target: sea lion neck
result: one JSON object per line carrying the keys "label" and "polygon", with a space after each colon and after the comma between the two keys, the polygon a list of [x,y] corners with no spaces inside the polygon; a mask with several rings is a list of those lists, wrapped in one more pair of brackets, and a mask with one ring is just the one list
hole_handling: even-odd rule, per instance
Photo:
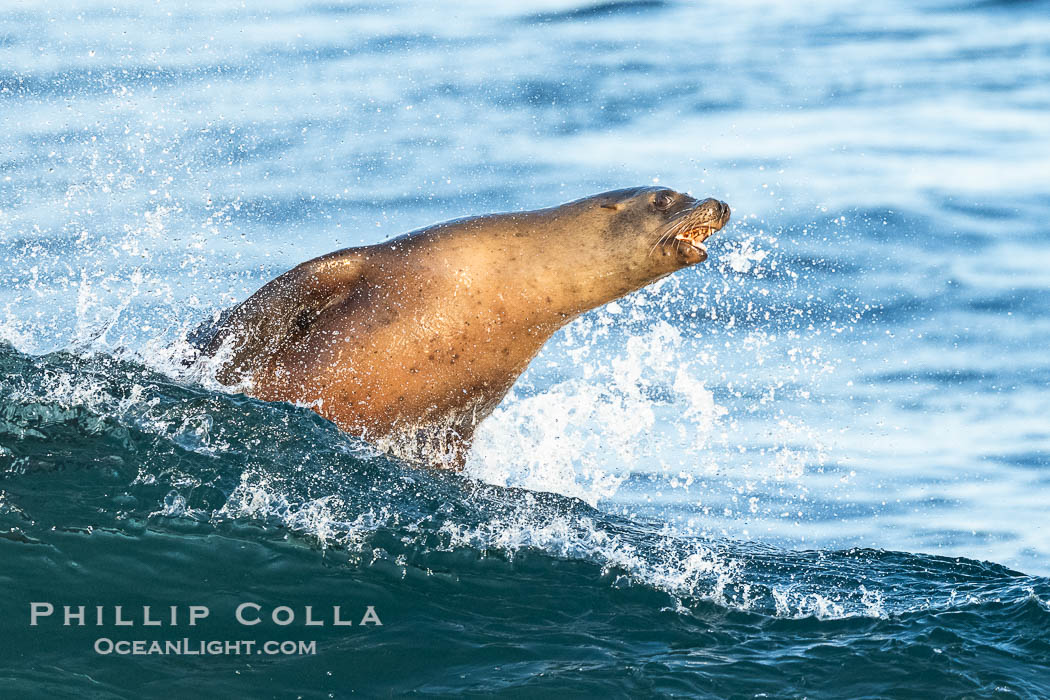
{"label": "sea lion neck", "polygon": [[427,250],[428,266],[455,279],[458,285],[484,291],[484,296],[505,306],[507,319],[529,326],[557,329],[577,316],[643,286],[654,279],[653,272],[632,235],[618,236],[608,230],[612,217],[593,206],[579,203],[560,208],[493,215],[453,222],[420,233],[420,241],[411,243],[405,252],[418,248]]}

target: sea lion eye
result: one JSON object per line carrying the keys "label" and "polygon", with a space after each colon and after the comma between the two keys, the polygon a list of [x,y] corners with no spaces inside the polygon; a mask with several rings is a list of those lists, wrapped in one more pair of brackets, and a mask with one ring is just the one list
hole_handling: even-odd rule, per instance
{"label": "sea lion eye", "polygon": [[664,210],[670,207],[675,200],[674,193],[670,192],[661,192],[656,195],[653,202],[655,208],[659,210]]}

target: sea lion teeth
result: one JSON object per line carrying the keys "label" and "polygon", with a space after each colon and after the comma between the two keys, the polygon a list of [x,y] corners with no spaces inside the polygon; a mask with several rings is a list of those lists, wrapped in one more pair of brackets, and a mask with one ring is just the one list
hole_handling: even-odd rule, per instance
{"label": "sea lion teeth", "polygon": [[[714,200],[700,201],[665,188],[643,187],[609,192],[543,210],[481,216],[438,224],[377,245],[345,249],[311,260],[276,278],[226,315],[211,329],[199,333],[202,355],[224,357],[215,379],[229,386],[245,387],[256,398],[307,405],[342,428],[400,456],[444,467],[462,467],[477,424],[490,415],[546,341],[561,327],[579,315],[707,258],[701,241],[716,230],[711,225],[694,226],[674,237],[688,245],[666,245],[668,226],[689,226],[689,217],[717,210],[728,220],[728,207]],[[562,255],[569,240],[577,250],[617,250],[617,255]],[[346,342],[331,343],[336,334]]]}
{"label": "sea lion teeth", "polygon": [[716,227],[704,226],[699,226],[691,231],[677,234],[674,239],[689,242],[697,244],[709,237],[718,230]]}

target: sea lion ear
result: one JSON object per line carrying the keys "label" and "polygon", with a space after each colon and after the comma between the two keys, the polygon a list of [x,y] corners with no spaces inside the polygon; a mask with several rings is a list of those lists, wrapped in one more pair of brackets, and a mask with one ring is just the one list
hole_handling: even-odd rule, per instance
{"label": "sea lion ear", "polygon": [[609,210],[617,211],[623,208],[623,204],[620,202],[609,201],[601,204],[601,208],[611,209]]}

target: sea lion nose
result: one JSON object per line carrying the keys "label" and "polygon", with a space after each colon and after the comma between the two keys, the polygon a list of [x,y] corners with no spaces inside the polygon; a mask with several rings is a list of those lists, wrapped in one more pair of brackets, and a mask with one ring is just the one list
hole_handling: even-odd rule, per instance
{"label": "sea lion nose", "polygon": [[708,198],[699,203],[696,207],[697,211],[705,215],[707,219],[720,218],[722,215],[725,204],[713,198]]}

